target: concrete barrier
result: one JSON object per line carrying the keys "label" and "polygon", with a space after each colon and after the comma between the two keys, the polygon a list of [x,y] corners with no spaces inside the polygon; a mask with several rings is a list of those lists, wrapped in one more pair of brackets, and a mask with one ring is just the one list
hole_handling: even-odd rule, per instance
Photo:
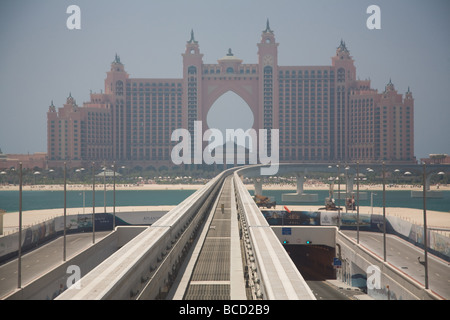
{"label": "concrete barrier", "polygon": [[[220,183],[223,173],[210,181],[176,207],[171,210],[151,226],[129,242],[81,279],[81,288],[76,291],[68,290],[56,298],[63,300],[133,299],[141,298],[146,299],[163,298],[168,291],[171,281],[174,276],[174,271],[181,262],[179,258],[179,253],[186,250],[186,245],[190,244],[197,228],[197,223],[201,223],[201,215],[208,209],[204,206],[210,202],[209,198],[216,190]],[[177,251],[172,251],[175,246]]]}
{"label": "concrete barrier", "polygon": [[71,266],[76,266],[80,272],[81,277],[87,274],[98,265],[110,256],[126,243],[143,231],[149,227],[130,227],[125,226],[121,227],[117,227],[116,230],[78,254],[50,270],[43,275],[7,296],[5,299],[14,300],[49,300],[54,299],[69,288],[69,290],[78,290],[76,289],[70,289],[71,283],[68,284],[68,280],[72,273],[69,268]]}

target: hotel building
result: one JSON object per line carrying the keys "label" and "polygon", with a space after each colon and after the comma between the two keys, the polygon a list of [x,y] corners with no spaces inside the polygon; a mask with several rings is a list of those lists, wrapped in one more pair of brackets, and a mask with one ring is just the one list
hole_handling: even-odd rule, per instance
{"label": "hotel building", "polygon": [[48,125],[48,151],[49,167],[67,161],[74,166],[93,161],[126,163],[130,165],[151,166],[172,165],[171,150],[178,142],[171,141],[171,134],[175,129],[185,128],[193,133],[195,121],[202,121],[204,132],[207,128],[207,114],[212,105],[223,95],[231,91],[238,95],[248,105],[254,116],[253,129],[279,129],[279,150],[280,162],[318,162],[329,163],[358,161],[368,163],[383,161],[387,163],[414,163],[414,100],[409,89],[404,96],[398,93],[390,80],[381,94],[371,87],[370,80],[357,80],[354,61],[344,42],[340,43],[328,66],[278,66],[278,45],[268,22],[257,46],[257,63],[245,64],[230,51],[214,64],[204,64],[199,44],[192,31],[182,56],[182,78],[176,79],[131,78],[117,54],[105,79],[105,90],[101,93],[91,93],[90,100],[79,107],[71,94],[62,108],[56,108],[52,102],[47,113]]}

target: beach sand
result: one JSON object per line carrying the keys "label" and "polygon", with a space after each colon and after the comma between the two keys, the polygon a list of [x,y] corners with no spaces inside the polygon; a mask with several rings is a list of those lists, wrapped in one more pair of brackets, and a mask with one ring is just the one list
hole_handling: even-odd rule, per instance
{"label": "beach sand", "polygon": [[[23,228],[51,219],[58,216],[64,216],[64,211],[62,207],[57,209],[32,210],[22,212],[22,224]],[[423,225],[423,209],[402,208],[386,207],[386,216],[395,216],[418,225]],[[450,212],[443,212],[427,210],[427,228],[441,228],[450,230]],[[18,231],[19,221],[19,212],[9,212],[4,214],[3,221],[3,235]],[[116,213],[122,212],[143,211],[169,211],[176,206],[116,206]],[[315,211],[324,206],[315,205],[286,205],[290,211]],[[83,213],[83,208],[66,208],[66,215],[83,214]],[[359,214],[370,214],[372,209],[367,206],[360,206]],[[373,213],[383,215],[383,207],[373,207]],[[104,206],[95,208],[95,213],[104,213]],[[92,207],[89,208],[85,207],[84,214],[92,214]],[[106,211],[112,213],[114,207],[107,206]],[[278,205],[275,210],[283,210],[283,206]],[[346,212],[344,208],[342,212]],[[356,211],[352,212],[356,215]],[[443,232],[447,234],[450,232]]]}

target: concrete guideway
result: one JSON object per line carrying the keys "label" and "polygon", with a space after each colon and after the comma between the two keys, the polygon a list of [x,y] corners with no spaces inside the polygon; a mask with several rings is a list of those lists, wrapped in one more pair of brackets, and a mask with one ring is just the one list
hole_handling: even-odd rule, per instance
{"label": "concrete guideway", "polygon": [[258,208],[256,204],[246,189],[239,176],[240,171],[246,169],[241,169],[234,173],[234,179],[237,195],[238,214],[242,217],[241,223],[245,244],[245,249],[246,257],[250,263],[248,263],[249,281],[253,283],[258,292],[256,298],[274,300],[315,300],[314,295],[279,240]]}
{"label": "concrete guideway", "polygon": [[217,300],[242,300],[247,298],[246,294],[244,276],[241,253],[239,242],[239,234],[237,222],[237,215],[234,197],[234,186],[232,182],[232,177],[227,177],[221,191],[220,195],[217,199],[205,224],[201,235],[182,280],[180,285],[174,295],[173,299],[198,300],[212,299]]}
{"label": "concrete guideway", "polygon": [[105,299],[164,299],[173,281],[177,271],[196,234],[197,230],[217,193],[223,179],[224,174],[220,174],[194,193],[148,228],[129,242],[81,279],[81,288],[77,290],[67,290],[56,298],[62,300],[69,299],[73,300],[82,299],[90,300]]}

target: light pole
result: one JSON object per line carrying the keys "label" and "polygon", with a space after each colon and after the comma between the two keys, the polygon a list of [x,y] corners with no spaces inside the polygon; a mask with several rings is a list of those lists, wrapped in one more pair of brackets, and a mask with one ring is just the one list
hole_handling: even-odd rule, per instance
{"label": "light pole", "polygon": [[35,171],[34,174],[34,185],[36,185],[36,176],[40,174],[40,172],[39,171]]}
{"label": "light pole", "polygon": [[399,181],[399,177],[400,171],[399,169],[395,169],[394,171],[394,175],[395,175],[397,179],[396,178],[397,182],[396,184],[398,185]]}
{"label": "light pole", "polygon": [[4,171],[1,171],[0,174],[2,177],[1,185],[2,184],[4,184],[3,177],[4,176],[8,173]]}
{"label": "light pole", "polygon": [[[345,171],[346,189],[346,197],[344,202],[345,204],[345,208],[347,214],[348,211],[347,200],[350,195],[349,194],[349,187],[348,176],[348,172],[350,169],[350,167],[346,165],[344,169]],[[353,205],[352,207],[352,212],[353,210]]]}
{"label": "light pole", "polygon": [[424,230],[424,249],[425,269],[425,288],[429,290],[428,277],[428,268],[427,247],[427,231],[426,210],[426,165],[424,162],[423,167],[423,210]]}
{"label": "light pole", "polygon": [[113,231],[115,228],[115,209],[116,201],[115,196],[115,192],[116,174],[116,165],[114,160],[113,165],[113,199]]}
{"label": "light pole", "polygon": [[357,161],[357,204],[356,202],[357,210],[357,244],[359,244],[359,230],[360,226],[359,215],[359,161]]}
{"label": "light pole", "polygon": [[[81,177],[79,177],[79,180],[83,183],[81,184],[82,186],[83,191],[82,189],[83,210],[83,214],[85,214],[85,191],[84,182]],[[85,169],[83,168],[79,168],[81,169],[76,169],[75,172],[80,173],[80,175],[80,176],[83,174],[81,174]]]}
{"label": "light pole", "polygon": [[338,231],[340,231],[341,225],[340,205],[340,161],[337,166],[338,168],[338,178],[337,176],[338,182]]}
{"label": "light pole", "polygon": [[48,173],[52,175],[49,176],[51,176],[52,184],[54,180],[54,177],[52,173],[55,171],[53,169],[49,169]]}
{"label": "light pole", "polygon": [[104,175],[104,202],[104,212],[106,215],[106,167],[105,162],[103,167]]}
{"label": "light pole", "polygon": [[384,160],[382,164],[383,190],[383,257],[385,263],[386,261],[386,221],[385,194],[385,165]]}
{"label": "light pole", "polygon": [[22,177],[22,162],[20,162],[19,167],[19,219],[19,228],[18,259],[18,288],[21,288],[21,256],[22,236],[22,182],[23,184]]}
{"label": "light pole", "polygon": [[92,225],[93,239],[93,243],[95,243],[95,162],[93,162],[92,165],[92,170],[93,188],[93,204],[92,221]]}
{"label": "light pole", "polygon": [[371,213],[373,216],[373,196],[378,194],[375,194],[377,193],[371,192],[371,193]]}
{"label": "light pole", "polygon": [[64,162],[64,213],[63,232],[63,261],[66,261],[66,162]]}

